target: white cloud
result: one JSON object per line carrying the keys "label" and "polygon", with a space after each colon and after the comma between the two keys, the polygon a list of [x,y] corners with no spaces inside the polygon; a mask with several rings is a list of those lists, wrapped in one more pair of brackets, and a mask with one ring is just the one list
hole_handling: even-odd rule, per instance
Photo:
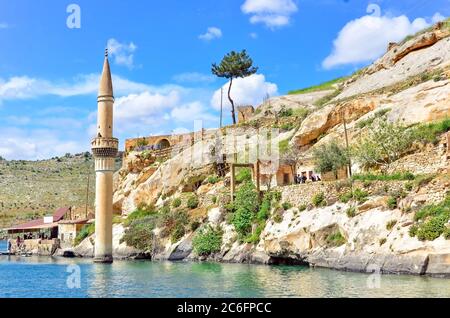
{"label": "white cloud", "polygon": [[134,67],[134,53],[138,47],[132,42],[128,43],[121,43],[115,39],[112,38],[108,40],[107,45],[110,56],[114,58],[114,62],[118,65],[123,65],[131,69]]}
{"label": "white cloud", "polygon": [[173,80],[180,83],[210,83],[215,81],[215,77],[213,75],[209,74],[204,74],[196,72],[187,72],[185,73],[178,74],[174,76],[173,75]]}
{"label": "white cloud", "polygon": [[179,107],[175,107],[171,112],[171,117],[175,120],[179,122],[194,122],[195,120],[199,120],[211,122],[218,121],[218,118],[208,113],[204,106],[201,102],[196,101],[184,105]]}
{"label": "white cloud", "polygon": [[284,26],[289,24],[291,20],[291,16],[298,11],[297,6],[293,0],[246,0],[241,7],[243,13],[251,15],[250,20],[251,24],[261,23],[265,24],[269,28],[273,29]]}
{"label": "white cloud", "polygon": [[116,99],[114,112],[115,119],[119,120],[137,120],[140,118],[147,118],[151,116],[159,115],[163,112],[176,106],[180,101],[180,93],[176,91],[172,91],[167,94],[163,94],[159,93],[153,94],[146,92],[139,94],[133,94]]}
{"label": "white cloud", "polygon": [[199,37],[198,38],[205,41],[210,41],[214,39],[218,39],[222,37],[222,30],[216,27],[209,27],[206,33],[199,35]]}
{"label": "white cloud", "polygon": [[58,136],[57,131],[45,129],[20,129],[13,127],[2,127],[0,130],[2,137],[0,140],[0,155],[8,159],[18,159],[33,160],[44,159],[70,152],[71,153],[78,153],[89,149],[89,138],[83,138],[76,140],[66,140]]}
{"label": "white cloud", "polygon": [[[278,94],[278,88],[276,84],[267,82],[264,75],[260,74],[255,74],[245,78],[240,78],[233,80],[233,83],[231,91],[231,96],[234,101],[235,105],[251,105],[256,106],[260,104],[266,95],[274,96]],[[211,100],[211,104],[216,110],[220,109],[220,104],[221,90],[219,89],[215,91]],[[231,105],[228,100],[227,93],[229,82],[223,85],[223,90],[224,94],[223,98],[224,106],[230,108]]]}
{"label": "white cloud", "polygon": [[[78,75],[69,82],[65,81],[50,81],[38,78],[33,78],[26,76],[20,76],[12,77],[6,80],[0,78],[0,102],[3,100],[28,99],[42,96],[51,95],[62,97],[67,97],[94,94],[98,93],[98,88],[100,76],[99,74]],[[141,83],[131,81],[122,77],[113,75],[113,82],[115,95],[119,96],[134,93],[140,93],[146,91],[154,92],[159,91],[167,92],[175,88],[180,89],[182,88],[176,85],[153,86]]]}
{"label": "white cloud", "polygon": [[[327,69],[342,65],[372,62],[386,52],[387,47],[389,42],[397,42],[403,39],[407,36],[429,26],[434,21],[444,18],[438,12],[429,22],[424,18],[418,18],[411,22],[406,15],[394,16],[377,14],[367,15],[349,22],[342,28],[334,42],[334,47],[332,53],[322,62],[322,66]],[[374,8],[369,5],[368,10]]]}
{"label": "white cloud", "polygon": [[440,13],[438,12],[434,14],[432,18],[432,23],[435,23],[440,22],[446,19],[447,18]]}
{"label": "white cloud", "polygon": [[258,38],[258,34],[253,32],[248,35],[253,39],[257,39]]}
{"label": "white cloud", "polygon": [[8,29],[10,27],[9,24],[2,22],[0,22],[0,29]]}

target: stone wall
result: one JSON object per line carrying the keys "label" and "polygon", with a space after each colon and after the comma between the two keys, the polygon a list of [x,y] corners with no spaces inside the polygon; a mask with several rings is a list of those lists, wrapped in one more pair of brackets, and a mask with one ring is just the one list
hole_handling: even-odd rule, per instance
{"label": "stone wall", "polygon": [[[312,199],[316,194],[323,193],[328,203],[331,204],[337,201],[340,194],[350,191],[350,182],[345,180],[346,181],[328,182],[313,182],[305,184],[300,184],[281,187],[275,189],[282,192],[282,202],[288,202],[297,207],[304,205],[308,205],[312,203]],[[405,188],[403,187],[407,181],[374,181],[365,183],[360,181],[355,181],[353,184],[353,189],[361,188],[370,195],[387,195]]]}
{"label": "stone wall", "polygon": [[423,148],[422,151],[411,154],[404,157],[391,164],[388,170],[389,173],[400,172],[410,172],[414,174],[428,174],[435,173],[445,168],[448,164],[446,153],[446,139],[447,139],[446,135],[443,135],[439,144],[435,146],[431,145],[428,145]]}

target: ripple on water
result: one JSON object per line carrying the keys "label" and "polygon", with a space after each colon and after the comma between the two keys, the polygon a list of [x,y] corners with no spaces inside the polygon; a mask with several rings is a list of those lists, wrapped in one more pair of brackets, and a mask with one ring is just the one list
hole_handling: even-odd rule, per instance
{"label": "ripple on water", "polygon": [[[334,271],[326,269],[316,269],[300,266],[265,266],[261,265],[173,262],[116,261],[111,265],[93,264],[90,259],[67,259],[36,257],[12,257],[0,256],[0,297],[425,297],[450,297],[450,285],[448,279],[402,275],[381,275],[379,288],[369,288],[371,282],[377,281],[377,277],[366,274]],[[67,279],[72,277],[73,271],[68,272],[69,265],[79,265],[81,288],[68,288]]]}

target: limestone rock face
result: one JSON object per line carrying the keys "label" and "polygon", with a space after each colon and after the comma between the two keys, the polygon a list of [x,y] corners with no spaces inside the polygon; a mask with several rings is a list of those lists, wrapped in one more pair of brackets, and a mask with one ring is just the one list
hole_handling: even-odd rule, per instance
{"label": "limestone rock face", "polygon": [[336,105],[335,104],[331,104],[310,114],[303,122],[299,130],[294,136],[293,141],[297,146],[303,146],[312,142],[324,133],[339,124],[343,123],[344,119],[348,122],[350,122],[359,118],[365,114],[373,110],[377,107],[378,101],[377,99],[369,98],[367,99],[358,99]]}
{"label": "limestone rock face", "polygon": [[[113,257],[117,259],[124,259],[145,258],[149,258],[149,256],[134,248],[128,246],[124,243],[119,243],[124,233],[124,229],[122,225],[116,223],[113,227]],[[77,246],[72,249],[74,255],[78,257],[85,257],[90,258],[94,257],[94,250],[95,234],[85,239]]]}
{"label": "limestone rock face", "polygon": [[314,110],[313,104],[318,100],[331,93],[334,90],[324,90],[326,91],[321,91],[302,94],[298,94],[281,96],[273,97],[268,100],[258,107],[259,109],[258,114],[254,115],[252,119],[256,119],[269,116],[273,116],[277,113],[283,108],[288,109],[294,109],[303,108],[309,110]]}
{"label": "limestone rock face", "polygon": [[[394,64],[393,61],[400,56],[392,50],[387,54],[378,60],[353,82],[347,84],[343,90],[334,100],[337,100],[365,93],[403,81],[412,76],[426,72],[428,70],[447,65],[450,58],[450,37],[447,37],[430,46],[412,51]],[[410,47],[415,46],[411,42]]]}

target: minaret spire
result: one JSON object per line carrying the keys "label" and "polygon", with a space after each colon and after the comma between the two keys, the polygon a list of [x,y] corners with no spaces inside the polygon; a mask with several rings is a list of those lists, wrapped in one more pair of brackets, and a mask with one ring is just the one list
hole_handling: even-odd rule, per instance
{"label": "minaret spire", "polygon": [[109,62],[108,57],[108,50],[106,47],[105,52],[105,56],[102,73],[99,88],[98,97],[102,97],[106,96],[113,97],[113,91],[112,80]]}
{"label": "minaret spire", "polygon": [[118,146],[118,139],[113,137],[113,109],[114,101],[112,81],[107,49],[106,49],[102,73],[100,81],[98,96],[98,112],[97,135],[91,142],[92,150],[95,160],[96,182],[95,225],[95,231],[96,235],[95,242],[95,262],[108,263],[113,262],[112,251],[112,219],[113,173],[115,169],[115,158],[117,154]]}

